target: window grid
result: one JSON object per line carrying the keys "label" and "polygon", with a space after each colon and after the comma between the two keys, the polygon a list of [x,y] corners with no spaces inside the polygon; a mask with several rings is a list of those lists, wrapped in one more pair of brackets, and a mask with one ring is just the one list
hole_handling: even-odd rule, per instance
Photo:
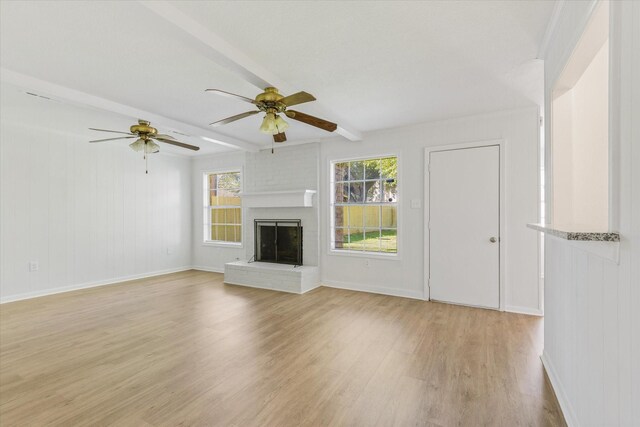
{"label": "window grid", "polygon": [[332,162],[331,197],[332,229],[331,248],[337,251],[355,251],[369,253],[382,253],[393,254],[397,253],[397,157],[384,157],[359,160]]}
{"label": "window grid", "polygon": [[215,173],[209,173],[205,174],[205,181],[204,238],[205,242],[232,244],[240,245],[242,242],[242,215],[241,202],[239,194],[240,190],[240,172],[234,171],[233,172]]}

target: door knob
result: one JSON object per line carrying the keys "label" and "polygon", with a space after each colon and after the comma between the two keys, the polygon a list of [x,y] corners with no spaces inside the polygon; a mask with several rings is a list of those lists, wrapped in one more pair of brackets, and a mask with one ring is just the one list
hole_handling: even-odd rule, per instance
{"label": "door knob", "polygon": [[492,243],[498,242],[497,241],[496,237],[492,237],[488,240]]}

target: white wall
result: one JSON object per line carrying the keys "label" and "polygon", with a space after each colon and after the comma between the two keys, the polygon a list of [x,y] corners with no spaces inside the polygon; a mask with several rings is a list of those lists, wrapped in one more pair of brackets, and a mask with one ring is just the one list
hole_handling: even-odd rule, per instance
{"label": "white wall", "polygon": [[573,197],[573,216],[574,224],[585,224],[592,225],[597,229],[606,230],[608,226],[608,112],[608,59],[609,53],[608,42],[605,42],[572,90],[573,96],[573,175],[574,188]]}
{"label": "white wall", "polygon": [[203,224],[203,210],[202,201],[203,187],[202,174],[207,171],[242,169],[242,185],[245,192],[262,192],[307,189],[318,190],[318,145],[314,143],[296,146],[276,145],[273,155],[269,149],[258,152],[236,153],[194,158],[192,166],[193,229],[193,263],[196,267],[211,271],[224,271],[224,264],[239,259],[249,259],[254,255],[253,236],[253,219],[301,219],[303,227],[303,264],[317,266],[319,262],[319,226],[317,197],[314,201],[314,208],[243,208],[243,247],[233,247],[210,244],[203,244],[203,234],[201,224]]}
{"label": "white wall", "polygon": [[[610,49],[611,53],[610,140],[611,221],[620,233],[619,262],[597,250],[607,244],[589,243],[573,243],[546,236],[545,273],[545,345],[543,359],[566,418],[570,426],[640,426],[640,150],[637,145],[640,140],[640,23],[640,2],[612,2]],[[593,2],[566,2],[553,35],[547,56],[545,74],[547,97],[583,30],[593,8]]]}
{"label": "white wall", "polygon": [[191,171],[192,228],[192,263],[194,267],[205,270],[223,272],[225,263],[242,259],[246,259],[245,252],[247,237],[246,231],[245,210],[243,210],[243,240],[242,247],[207,245],[203,244],[204,233],[203,228],[204,221],[203,196],[203,173],[210,172],[236,170],[242,170],[242,180],[243,190],[246,185],[245,162],[245,154],[241,151],[217,155],[192,158]]}
{"label": "white wall", "polygon": [[[0,299],[6,301],[116,281],[184,268],[190,266],[191,250],[191,236],[190,161],[186,158],[157,154],[150,161],[150,173],[145,175],[142,157],[121,144],[88,144],[85,138],[35,127],[15,126],[3,121],[1,128],[0,150],[1,204],[0,216],[1,248]],[[28,261],[39,261],[39,272],[28,272]]]}
{"label": "white wall", "polygon": [[[506,234],[502,240],[506,252],[506,309],[530,313],[541,313],[537,267],[538,243],[535,235],[524,224],[538,220],[537,203],[538,192],[537,157],[539,140],[538,109],[530,108],[370,133],[362,142],[352,142],[337,138],[314,144],[276,147],[275,155],[268,150],[257,153],[238,153],[193,159],[192,197],[194,201],[193,262],[196,267],[216,271],[223,271],[225,262],[250,258],[253,254],[253,219],[258,217],[273,218],[278,217],[303,218],[306,265],[321,265],[321,281],[327,285],[424,299],[423,209],[410,209],[410,199],[424,199],[424,147],[470,141],[504,139],[506,143]],[[397,153],[399,160],[401,234],[399,259],[383,259],[373,256],[328,255],[329,234],[328,175],[330,161],[335,159]],[[202,175],[204,171],[226,170],[240,167],[244,170],[244,188],[246,192],[297,189],[318,189],[315,208],[277,209],[244,209],[244,247],[238,248],[202,245]],[[319,249],[309,247],[319,234]]]}
{"label": "white wall", "polygon": [[[553,109],[551,122],[553,137],[551,147],[553,151],[553,222],[557,225],[572,225],[579,224],[593,230],[607,230],[609,225],[608,218],[608,110],[608,76],[609,56],[608,41],[597,49],[593,49],[596,54],[586,66],[572,88],[553,99]],[[585,62],[580,53],[575,53],[570,60],[572,64],[578,62]],[[571,65],[568,70],[575,72],[576,66]]]}
{"label": "white wall", "polygon": [[[526,223],[538,221],[537,202],[538,193],[537,158],[539,142],[538,108],[528,109],[464,118],[370,133],[359,143],[336,139],[321,143],[320,189],[322,238],[321,247],[322,282],[334,286],[419,298],[424,298],[424,209],[410,209],[410,199],[418,199],[424,204],[424,147],[474,141],[503,139],[506,144],[506,203],[505,212],[506,234],[503,238],[503,247],[506,251],[506,309],[540,314],[538,276],[537,272],[538,246],[535,234],[526,229]],[[400,227],[398,259],[365,258],[338,254],[329,254],[329,226],[328,183],[329,161],[337,159],[394,154],[399,156]]]}
{"label": "white wall", "polygon": [[573,140],[572,135],[573,127],[572,123],[573,91],[568,91],[553,100],[553,116],[551,122],[554,143],[552,147],[553,153],[553,175],[554,179],[553,186],[553,216],[555,224],[574,224],[573,194],[574,190],[573,157]]}

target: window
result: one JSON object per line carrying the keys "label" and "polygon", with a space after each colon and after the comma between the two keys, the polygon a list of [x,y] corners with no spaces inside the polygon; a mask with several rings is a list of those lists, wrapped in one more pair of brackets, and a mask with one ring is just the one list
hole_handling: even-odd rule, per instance
{"label": "window", "polygon": [[332,162],[331,167],[331,234],[331,250],[336,251],[393,254],[397,254],[397,225],[398,219],[397,196],[397,157],[386,157],[357,160]]}
{"label": "window", "polygon": [[239,193],[241,188],[240,171],[219,173],[205,173],[204,178],[205,183],[204,206],[204,241],[209,242],[240,245],[242,241],[242,218],[241,199]]}

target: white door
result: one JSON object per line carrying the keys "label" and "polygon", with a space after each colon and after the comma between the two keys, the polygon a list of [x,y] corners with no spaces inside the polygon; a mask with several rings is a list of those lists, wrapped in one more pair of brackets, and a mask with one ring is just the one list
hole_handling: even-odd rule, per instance
{"label": "white door", "polygon": [[499,145],[481,147],[430,152],[429,161],[429,270],[430,299],[439,301],[499,309],[499,273],[500,245],[499,241],[500,219],[500,158]]}

